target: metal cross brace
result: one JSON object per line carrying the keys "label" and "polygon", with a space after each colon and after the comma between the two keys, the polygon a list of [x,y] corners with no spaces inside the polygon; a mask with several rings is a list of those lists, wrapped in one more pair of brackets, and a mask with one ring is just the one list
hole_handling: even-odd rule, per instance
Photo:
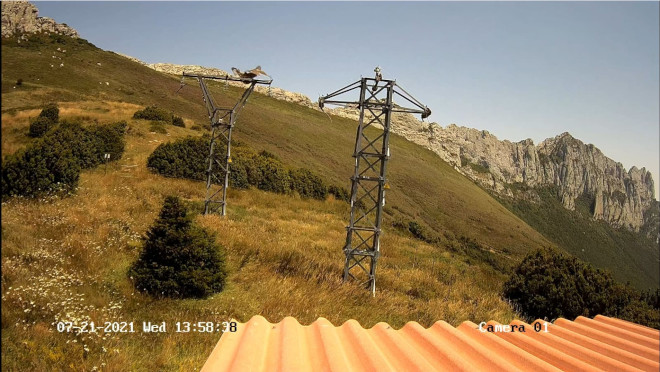
{"label": "metal cross brace", "polygon": [[[389,187],[386,182],[386,165],[390,156],[389,143],[392,113],[397,112],[415,114],[421,114],[423,120],[431,114],[430,109],[422,104],[400,87],[395,80],[384,80],[378,69],[375,78],[364,78],[325,96],[319,97],[319,106],[322,110],[325,104],[354,107],[360,110],[354,151],[355,165],[351,190],[351,211],[344,250],[345,260],[343,280],[353,279],[363,284],[375,295],[375,276],[376,264],[380,254],[380,244],[382,212],[385,204],[385,190]],[[359,89],[359,101],[339,100],[335,97]],[[402,107],[394,103],[393,99],[395,95],[413,104],[413,108]],[[381,126],[382,131],[367,128]]]}

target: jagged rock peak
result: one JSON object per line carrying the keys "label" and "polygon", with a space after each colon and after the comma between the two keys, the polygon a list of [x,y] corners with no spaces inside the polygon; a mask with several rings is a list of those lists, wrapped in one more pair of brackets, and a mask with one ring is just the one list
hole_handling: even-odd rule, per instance
{"label": "jagged rock peak", "polygon": [[1,34],[3,38],[10,37],[16,34],[37,33],[42,32],[59,34],[69,36],[75,38],[79,37],[78,32],[74,29],[65,24],[61,24],[50,18],[38,16],[38,10],[35,5],[25,1],[1,1],[1,23],[2,29]]}
{"label": "jagged rock peak", "polygon": [[655,202],[654,183],[650,172],[643,168],[632,167],[628,170],[620,163],[608,158],[594,145],[584,143],[567,132],[545,140],[537,145],[530,139],[514,142],[499,139],[490,132],[451,124],[445,127],[432,123],[424,124],[412,118],[403,122],[393,119],[393,131],[398,134],[433,151],[457,170],[481,185],[501,195],[539,200],[533,191],[525,191],[523,196],[515,194],[516,184],[532,187],[556,186],[559,198],[566,209],[575,210],[577,198],[590,199],[593,218],[603,220],[616,227],[623,227],[637,231],[645,224],[645,213]]}

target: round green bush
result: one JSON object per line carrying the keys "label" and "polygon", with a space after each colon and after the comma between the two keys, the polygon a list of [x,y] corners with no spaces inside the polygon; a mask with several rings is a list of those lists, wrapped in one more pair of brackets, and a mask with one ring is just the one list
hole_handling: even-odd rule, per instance
{"label": "round green bush", "polygon": [[172,117],[171,113],[166,110],[159,108],[156,106],[149,106],[144,108],[146,109],[136,111],[133,116],[134,119],[142,119],[156,121],[162,121],[170,123],[172,122]]}
{"label": "round green bush", "polygon": [[599,314],[616,317],[655,328],[660,328],[660,313],[650,297],[643,294],[634,288],[615,282],[610,273],[594,268],[589,264],[554,250],[539,250],[525,257],[504,285],[504,296],[521,309],[524,315],[532,319],[541,318],[554,319],[561,317],[572,319],[578,316],[594,316]]}
{"label": "round green bush", "polygon": [[256,183],[257,188],[261,190],[279,193],[289,193],[291,190],[291,179],[289,173],[279,161],[267,157],[259,156],[255,158],[255,164],[258,168],[258,171],[254,172],[260,176]]}
{"label": "round green bush", "polygon": [[70,190],[76,187],[80,172],[80,163],[73,153],[69,143],[54,135],[50,135],[38,140],[34,144],[7,157],[4,162],[2,169],[2,196],[34,196],[51,191]]}
{"label": "round green bush", "polygon": [[184,178],[196,180],[205,180],[208,164],[207,160],[209,141],[210,139],[206,137],[188,137],[167,143],[160,144],[147,159],[147,167],[160,174],[167,177]]}
{"label": "round green bush", "polygon": [[560,317],[574,318],[581,315],[592,315],[610,313],[614,306],[611,301],[610,294],[614,291],[615,284],[610,275],[600,270],[597,270],[574,257],[570,257],[558,252],[549,250],[540,250],[524,258],[512,275],[504,285],[504,296],[521,307],[524,313],[530,317],[554,319]]}
{"label": "round green bush", "polygon": [[137,289],[156,297],[191,298],[204,298],[223,289],[227,275],[223,248],[216,243],[214,236],[193,222],[193,217],[182,204],[178,197],[168,196],[165,200],[163,207],[158,218],[147,233],[143,249],[138,259],[129,270],[129,275],[132,279]]}

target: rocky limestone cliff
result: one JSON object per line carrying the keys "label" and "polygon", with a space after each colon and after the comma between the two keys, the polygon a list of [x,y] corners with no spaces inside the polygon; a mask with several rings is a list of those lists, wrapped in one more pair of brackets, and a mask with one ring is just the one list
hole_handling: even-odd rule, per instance
{"label": "rocky limestone cliff", "polygon": [[[638,231],[645,222],[644,213],[655,203],[654,184],[651,173],[644,168],[631,167],[628,171],[620,163],[608,158],[595,146],[586,144],[566,133],[545,140],[536,146],[530,138],[519,142],[502,141],[488,132],[452,125],[443,128],[436,124],[419,124],[415,126],[395,126],[393,130],[412,141],[431,149],[461,172],[487,188],[504,195],[515,197],[512,185],[521,184],[531,187],[554,185],[560,190],[558,197],[567,209],[574,211],[578,197],[585,197],[592,203],[593,218],[604,220],[613,226]],[[527,193],[526,197],[534,198],[533,194]]]}
{"label": "rocky limestone cliff", "polygon": [[59,34],[69,36],[77,39],[79,36],[76,30],[64,24],[59,24],[50,18],[38,16],[38,9],[32,4],[28,2],[18,1],[1,1],[1,34],[3,38],[10,37],[19,34],[38,33],[38,32]]}
{"label": "rocky limestone cliff", "polygon": [[[574,211],[578,197],[587,197],[592,205],[593,218],[603,220],[616,227],[624,227],[638,232],[645,222],[644,215],[654,202],[654,185],[650,172],[634,167],[626,171],[623,165],[608,158],[597,148],[582,142],[565,133],[535,145],[531,139],[515,142],[499,139],[487,131],[451,125],[444,128],[435,123],[423,123],[412,115],[399,113],[392,116],[392,131],[435,152],[458,171],[494,192],[511,197],[522,197],[532,200],[540,200],[533,190],[517,191],[516,183],[533,188],[551,185],[558,187],[559,193],[558,197],[567,209]],[[131,57],[125,56],[157,71],[180,76],[185,71],[211,75],[228,75],[224,70],[192,65],[177,65],[164,63],[148,64]],[[294,93],[278,88],[257,87],[257,92],[282,100],[319,110],[318,106],[307,97],[299,93]],[[325,108],[326,113],[355,120],[359,119],[359,111],[354,107]],[[245,86],[238,82],[229,82],[230,85]]]}

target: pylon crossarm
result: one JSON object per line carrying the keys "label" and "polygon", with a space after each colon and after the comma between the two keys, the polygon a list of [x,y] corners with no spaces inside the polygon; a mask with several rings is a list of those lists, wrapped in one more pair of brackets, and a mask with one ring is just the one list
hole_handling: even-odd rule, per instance
{"label": "pylon crossarm", "polygon": [[396,89],[397,88],[393,89],[393,93],[396,94],[401,97],[412,103],[419,108],[423,110],[427,107],[424,105],[406,91],[399,85],[395,83],[394,85],[401,90],[404,94],[399,93]]}
{"label": "pylon crossarm", "polygon": [[[412,109],[408,109],[402,108],[404,109],[392,109],[391,112],[400,113],[419,114],[425,115],[425,111]],[[426,116],[425,117],[426,119]]]}
{"label": "pylon crossarm", "polygon": [[183,77],[188,77],[214,80],[227,81],[233,81],[238,82],[249,83],[256,82],[257,84],[270,85],[273,81],[272,79],[266,80],[265,79],[243,78],[238,77],[229,75],[212,75],[198,74],[183,72]]}
{"label": "pylon crossarm", "polygon": [[361,83],[361,79],[357,81],[346,86],[334,92],[328,94],[323,97],[325,103],[332,103],[328,101],[325,100],[340,95],[356,89],[360,88]]}
{"label": "pylon crossarm", "polygon": [[[346,107],[350,105],[355,105],[356,103],[357,102],[349,101],[324,101],[323,104],[328,104],[335,105],[339,106]],[[321,108],[323,108],[322,106]]]}

